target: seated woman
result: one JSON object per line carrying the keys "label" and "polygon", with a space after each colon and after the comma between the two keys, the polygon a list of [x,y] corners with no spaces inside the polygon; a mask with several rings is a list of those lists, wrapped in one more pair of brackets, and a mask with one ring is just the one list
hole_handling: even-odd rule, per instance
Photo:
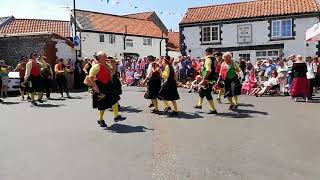
{"label": "seated woman", "polygon": [[255,94],[257,98],[258,97],[260,96],[260,97],[267,92],[272,89],[275,89],[278,84],[279,86],[279,82],[277,76],[278,78],[278,75],[276,71],[272,71],[271,79],[270,77],[269,80],[265,82],[261,85],[260,90],[255,90]]}

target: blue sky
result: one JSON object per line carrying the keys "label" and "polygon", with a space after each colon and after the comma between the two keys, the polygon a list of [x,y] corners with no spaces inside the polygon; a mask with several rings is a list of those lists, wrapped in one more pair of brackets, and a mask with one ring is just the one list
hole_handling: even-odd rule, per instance
{"label": "blue sky", "polygon": [[[247,0],[110,0],[108,4],[106,0],[76,0],[78,9],[83,9],[92,11],[96,11],[114,14],[123,14],[140,12],[147,11],[156,11],[158,15],[165,24],[168,29],[178,30],[178,24],[185,13],[188,7],[193,7],[217,4],[245,1]],[[73,0],[2,0],[0,8],[0,17],[5,16],[13,15],[18,18],[26,18],[49,19],[69,20],[69,13],[67,6],[72,7]]]}

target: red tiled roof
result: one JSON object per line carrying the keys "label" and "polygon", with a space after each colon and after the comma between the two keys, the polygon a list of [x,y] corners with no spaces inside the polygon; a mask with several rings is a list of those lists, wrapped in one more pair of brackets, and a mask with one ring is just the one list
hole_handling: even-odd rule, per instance
{"label": "red tiled roof", "polygon": [[163,37],[166,38],[168,37],[162,33],[161,29],[152,22],[152,21],[133,18],[115,15],[99,13],[100,12],[95,12],[80,10],[76,10],[77,22],[79,23],[82,30],[96,31],[101,32],[111,33],[126,34],[136,36],[154,37],[161,38]]}
{"label": "red tiled roof", "polygon": [[140,19],[148,20],[151,16],[151,15],[155,13],[156,12],[151,11],[153,12],[145,12],[130,14],[124,15],[124,17],[129,17],[133,18]]}
{"label": "red tiled roof", "polygon": [[51,20],[31,19],[14,19],[13,21],[4,26],[0,28],[0,34],[10,34],[25,33],[46,32],[54,33],[59,35],[63,37],[71,37],[70,26],[68,21]]}
{"label": "red tiled roof", "polygon": [[174,51],[179,51],[180,43],[180,36],[179,32],[168,32],[168,49]]}
{"label": "red tiled roof", "polygon": [[187,12],[183,18],[180,24],[185,24],[194,23],[215,21],[228,20],[232,20],[246,18],[264,17],[295,14],[319,12],[320,8],[318,0],[258,0],[254,1],[236,3],[217,5],[201,7],[189,8]]}

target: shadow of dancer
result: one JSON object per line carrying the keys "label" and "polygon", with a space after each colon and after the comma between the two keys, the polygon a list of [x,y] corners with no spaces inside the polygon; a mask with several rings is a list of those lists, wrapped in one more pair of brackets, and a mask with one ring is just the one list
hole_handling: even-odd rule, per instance
{"label": "shadow of dancer", "polygon": [[114,124],[112,125],[105,130],[110,131],[113,133],[131,133],[146,132],[148,130],[154,131],[153,130],[155,129],[150,129],[146,127],[142,126],[133,126],[121,124]]}

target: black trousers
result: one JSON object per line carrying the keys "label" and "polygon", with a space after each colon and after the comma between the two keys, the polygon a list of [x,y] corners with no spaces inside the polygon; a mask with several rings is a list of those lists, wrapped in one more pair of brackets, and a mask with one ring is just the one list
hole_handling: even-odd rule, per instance
{"label": "black trousers", "polygon": [[59,90],[61,95],[63,96],[63,91],[65,91],[68,95],[68,90],[67,81],[66,77],[63,75],[57,75],[56,78]]}
{"label": "black trousers", "polygon": [[313,89],[314,89],[316,83],[315,82],[315,78],[311,79],[309,79],[309,84],[310,92],[310,96],[311,98],[314,91]]}
{"label": "black trousers", "polygon": [[46,93],[46,97],[49,98],[50,98],[52,84],[52,80],[50,79],[44,79],[43,81],[44,85],[44,89]]}
{"label": "black trousers", "polygon": [[209,83],[208,82],[208,87],[204,89],[204,88],[201,87],[199,91],[199,96],[202,98],[206,97],[207,100],[213,100],[212,93],[211,95],[212,91],[213,84]]}

